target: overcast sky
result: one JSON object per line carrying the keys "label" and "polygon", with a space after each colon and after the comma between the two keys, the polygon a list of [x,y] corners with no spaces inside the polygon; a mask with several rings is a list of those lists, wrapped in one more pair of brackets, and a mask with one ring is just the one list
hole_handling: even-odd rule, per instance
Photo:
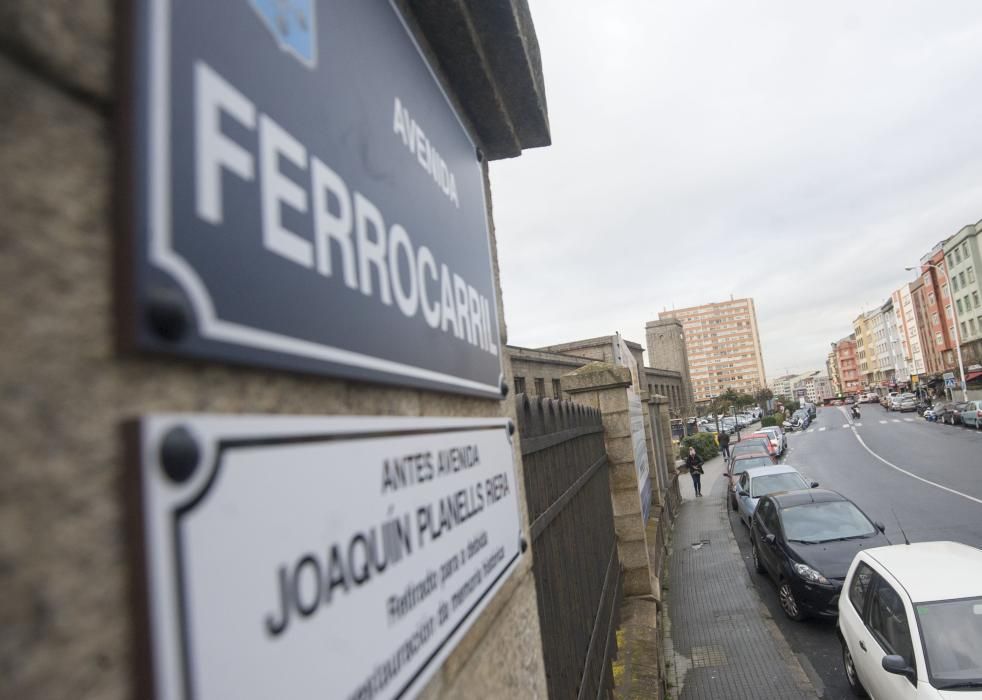
{"label": "overcast sky", "polygon": [[491,166],[493,201],[509,343],[531,347],[619,332],[644,345],[644,324],[661,310],[745,296],[755,298],[768,380],[784,372],[823,368],[830,342],[851,333],[851,320],[864,308],[872,308],[913,275],[904,271],[935,243],[982,217],[982,0],[790,2],[738,0],[530,0],[543,61],[553,145]]}

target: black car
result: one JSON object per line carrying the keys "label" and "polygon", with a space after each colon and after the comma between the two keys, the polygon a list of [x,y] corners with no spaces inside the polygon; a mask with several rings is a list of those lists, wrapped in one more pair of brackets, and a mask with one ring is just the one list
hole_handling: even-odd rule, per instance
{"label": "black car", "polygon": [[754,565],[758,573],[766,573],[776,582],[781,606],[787,616],[794,620],[801,620],[809,616],[834,617],[838,615],[837,602],[849,567],[857,551],[891,544],[883,534],[884,525],[872,521],[852,502],[836,492],[824,488],[768,495],[760,500],[751,520],[751,540]]}
{"label": "black car", "polygon": [[952,425],[958,425],[962,423],[961,418],[961,411],[965,409],[965,404],[961,402],[947,402],[942,405],[941,411],[936,414],[936,421]]}

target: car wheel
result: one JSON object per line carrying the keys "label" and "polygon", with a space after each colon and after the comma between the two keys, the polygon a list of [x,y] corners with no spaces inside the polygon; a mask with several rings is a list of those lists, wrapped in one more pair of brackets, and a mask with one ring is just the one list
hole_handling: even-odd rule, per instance
{"label": "car wheel", "polygon": [[868,695],[858,676],[856,668],[850,652],[846,643],[841,641],[842,647],[843,665],[848,683],[854,696],[865,699]]}
{"label": "car wheel", "polygon": [[[756,544],[752,544],[752,559],[755,571],[759,574],[765,574],[765,569],[761,561],[760,561]],[[752,528],[750,533],[753,533]]]}
{"label": "car wheel", "polygon": [[801,621],[807,616],[802,612],[789,583],[785,581],[780,584],[778,592],[780,604],[787,617],[794,621]]}

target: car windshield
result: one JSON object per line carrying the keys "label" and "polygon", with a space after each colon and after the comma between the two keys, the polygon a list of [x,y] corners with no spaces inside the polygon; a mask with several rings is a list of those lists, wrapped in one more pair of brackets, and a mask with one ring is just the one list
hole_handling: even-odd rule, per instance
{"label": "car windshield", "polygon": [[857,507],[848,501],[829,501],[793,506],[782,510],[782,519],[786,537],[789,541],[818,542],[867,537],[873,535],[876,531],[874,526]]}
{"label": "car windshield", "polygon": [[734,464],[733,473],[740,474],[750,468],[766,466],[773,466],[774,462],[770,457],[761,456],[738,460]]}
{"label": "car windshield", "polygon": [[982,597],[917,604],[915,608],[923,639],[929,675],[933,686],[940,689],[948,688],[969,687],[982,682]]}
{"label": "car windshield", "polygon": [[810,488],[800,474],[793,472],[787,472],[787,473],[771,474],[754,477],[751,482],[751,497],[755,498],[759,498],[765,495],[785,491],[804,489]]}

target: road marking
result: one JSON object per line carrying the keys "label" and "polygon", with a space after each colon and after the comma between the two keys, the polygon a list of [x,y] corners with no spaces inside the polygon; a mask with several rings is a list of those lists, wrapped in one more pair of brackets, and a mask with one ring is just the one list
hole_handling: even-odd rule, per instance
{"label": "road marking", "polygon": [[842,428],[848,428],[849,426],[849,424],[844,424],[843,423]]}
{"label": "road marking", "polygon": [[914,419],[912,418],[905,418],[904,421],[907,422],[914,422]]}
{"label": "road marking", "polygon": [[825,431],[826,430],[826,426],[825,428],[824,426],[819,428],[819,432]]}
{"label": "road marking", "polygon": [[901,422],[900,419],[892,419],[893,424],[894,423],[898,423]]}
{"label": "road marking", "polygon": [[814,428],[811,428],[806,431],[807,433],[811,433],[814,432]]}
{"label": "road marking", "polygon": [[880,420],[879,423],[882,424],[886,424],[889,422],[886,420]]}
{"label": "road marking", "polygon": [[888,461],[873,451],[863,440],[855,430],[853,430],[854,435],[861,446],[875,458],[886,465],[902,473],[922,482],[977,503],[982,505],[982,499],[977,498],[919,476]]}
{"label": "road marking", "polygon": [[857,427],[861,427],[863,424],[860,422],[858,422],[854,425]]}

